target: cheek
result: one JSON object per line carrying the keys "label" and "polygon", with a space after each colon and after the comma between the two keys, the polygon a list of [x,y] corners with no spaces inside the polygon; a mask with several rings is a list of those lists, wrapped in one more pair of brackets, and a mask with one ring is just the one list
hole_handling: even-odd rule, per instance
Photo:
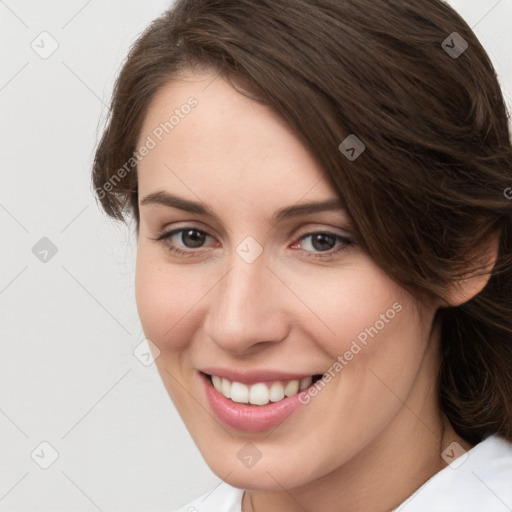
{"label": "cheek", "polygon": [[182,356],[187,353],[192,335],[192,330],[197,323],[195,316],[197,312],[197,304],[201,296],[198,292],[199,283],[198,278],[186,272],[182,268],[162,261],[162,257],[153,250],[139,244],[137,254],[135,284],[136,300],[140,320],[145,336],[157,346],[160,352],[155,362],[165,387],[172,401],[183,416],[187,417],[194,412],[194,403],[187,392],[183,391],[188,377],[182,371],[191,365]]}
{"label": "cheek", "polygon": [[184,327],[190,322],[190,315],[194,314],[194,306],[200,301],[202,286],[197,277],[180,267],[163,262],[156,256],[152,250],[139,245],[137,253],[135,284],[136,300],[139,316],[145,335],[162,350],[179,351],[186,345],[187,337],[183,331]]}
{"label": "cheek", "polygon": [[[409,395],[423,363],[429,332],[428,326],[419,321],[418,314],[414,301],[402,289],[393,287],[393,292],[383,300],[374,302],[368,301],[365,308],[361,304],[352,306],[347,319],[347,337],[342,339],[337,348],[331,352],[335,358],[341,355],[341,363],[334,369],[336,374],[335,380],[340,393],[338,407],[341,414],[347,411],[352,411],[352,421],[347,427],[349,437],[365,432],[369,439],[391,420],[402,405],[402,401]],[[372,417],[372,425],[368,425],[368,417]]]}
{"label": "cheek", "polygon": [[371,260],[361,257],[357,265],[344,267],[342,271],[330,275],[316,271],[315,275],[301,276],[291,284],[299,297],[304,297],[313,319],[307,327],[310,336],[321,344],[323,349],[335,360],[338,356],[346,353],[349,360],[354,358],[363,359],[370,353],[379,340],[391,338],[396,340],[397,336],[405,328],[409,331],[411,321],[415,319],[414,311],[410,308],[411,297],[400,287],[377,267]]}

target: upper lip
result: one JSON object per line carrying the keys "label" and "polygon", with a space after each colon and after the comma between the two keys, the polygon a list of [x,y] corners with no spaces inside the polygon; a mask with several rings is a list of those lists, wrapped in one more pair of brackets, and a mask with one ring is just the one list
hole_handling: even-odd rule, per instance
{"label": "upper lip", "polygon": [[318,373],[292,373],[267,369],[253,369],[244,371],[223,367],[206,367],[199,370],[206,374],[225,378],[232,382],[238,382],[246,384],[253,384],[261,382],[271,382],[280,381],[299,380],[306,377],[311,377],[314,375],[318,375]]}

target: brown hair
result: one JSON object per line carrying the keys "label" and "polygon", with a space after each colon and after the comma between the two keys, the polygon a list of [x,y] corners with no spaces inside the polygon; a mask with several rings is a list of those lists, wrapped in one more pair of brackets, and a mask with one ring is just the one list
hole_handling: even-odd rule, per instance
{"label": "brown hair", "polygon": [[[337,190],[369,254],[386,273],[406,288],[444,298],[449,284],[472,272],[481,271],[477,264],[492,233],[500,233],[499,254],[487,286],[472,299],[457,307],[439,307],[435,320],[441,322],[441,362],[438,385],[440,405],[459,435],[474,445],[494,432],[512,441],[512,205],[504,192],[511,186],[512,150],[506,108],[493,65],[472,30],[456,12],[439,0],[343,0],[179,0],[174,7],[152,22],[133,46],[115,84],[109,120],[94,157],[93,184],[106,214],[123,221],[130,212],[139,226],[136,162],[137,139],[151,99],[164,84],[195,66],[205,67],[241,84],[284,117],[316,157]],[[366,150],[352,162],[337,147],[352,133],[366,145]],[[469,45],[461,55],[450,54],[449,48],[462,49],[460,36]]]}

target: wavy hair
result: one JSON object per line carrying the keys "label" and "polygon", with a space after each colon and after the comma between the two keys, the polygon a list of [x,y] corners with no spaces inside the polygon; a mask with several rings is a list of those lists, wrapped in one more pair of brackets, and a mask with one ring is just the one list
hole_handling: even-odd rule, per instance
{"label": "wavy hair", "polygon": [[[133,157],[144,117],[156,91],[188,69],[207,68],[237,84],[279,113],[318,159],[344,204],[368,253],[385,272],[408,290],[444,298],[450,285],[471,273],[484,272],[479,264],[492,235],[499,234],[498,256],[486,287],[472,299],[456,307],[439,307],[434,320],[441,323],[441,361],[438,379],[439,404],[460,436],[474,445],[494,432],[512,441],[512,191],[512,147],[507,111],[494,67],[470,26],[451,8],[440,0],[258,0],[180,0],[149,26],[132,47],[115,84],[109,118],[97,148],[92,171],[93,187],[104,211],[115,219],[125,220],[129,214],[139,223],[136,162]],[[350,162],[338,147],[352,133],[367,147],[358,158]]]}

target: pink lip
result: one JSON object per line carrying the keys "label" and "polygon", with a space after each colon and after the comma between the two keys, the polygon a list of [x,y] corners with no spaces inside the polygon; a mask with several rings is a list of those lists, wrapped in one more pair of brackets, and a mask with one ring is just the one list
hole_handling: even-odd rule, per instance
{"label": "pink lip", "polygon": [[[283,400],[263,406],[243,404],[235,402],[225,397],[214,388],[208,377],[198,371],[198,374],[203,382],[204,387],[207,398],[212,409],[216,415],[222,422],[231,427],[248,432],[260,432],[277,426],[302,405],[298,399],[300,392],[290,397],[284,398]],[[277,380],[289,380],[287,379],[274,379]]]}
{"label": "pink lip", "polygon": [[289,373],[269,370],[267,369],[255,370],[239,371],[231,368],[215,367],[200,368],[200,371],[207,374],[225,378],[233,382],[238,382],[250,385],[260,382],[265,382],[272,383],[276,381],[285,381],[299,379],[315,375],[311,373]]}

